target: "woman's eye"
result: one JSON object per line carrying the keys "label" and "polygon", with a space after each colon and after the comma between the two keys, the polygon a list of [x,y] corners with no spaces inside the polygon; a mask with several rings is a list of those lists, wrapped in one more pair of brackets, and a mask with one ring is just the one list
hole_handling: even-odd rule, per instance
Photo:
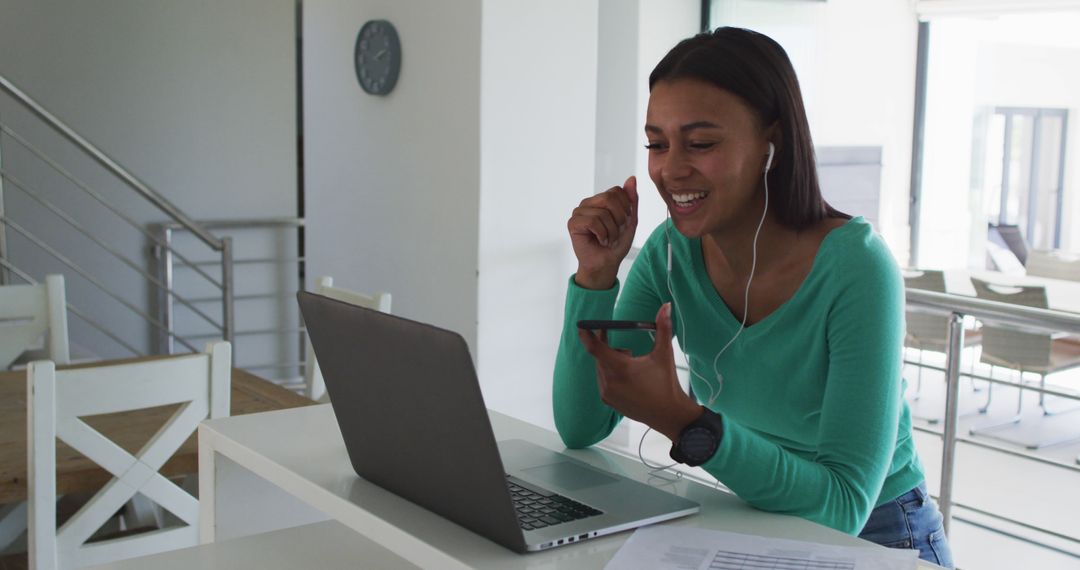
{"label": "woman's eye", "polygon": [[689,144],[690,148],[695,149],[708,149],[713,147],[717,143],[709,142],[696,142]]}
{"label": "woman's eye", "polygon": [[651,151],[658,150],[662,150],[666,148],[666,144],[662,143],[649,143],[645,145],[646,149]]}

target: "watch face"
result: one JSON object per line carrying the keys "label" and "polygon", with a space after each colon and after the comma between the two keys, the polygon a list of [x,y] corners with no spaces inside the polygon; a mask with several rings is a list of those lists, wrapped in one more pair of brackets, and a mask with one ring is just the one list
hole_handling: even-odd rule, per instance
{"label": "watch face", "polygon": [[716,435],[709,429],[702,427],[692,427],[684,432],[681,436],[678,444],[680,449],[686,458],[688,464],[693,465],[697,465],[702,463],[712,457],[716,450],[718,444]]}
{"label": "watch face", "polygon": [[392,91],[398,78],[401,62],[401,46],[396,30],[392,24],[385,20],[372,20],[364,24],[358,33],[354,55],[357,78],[362,88],[368,93],[378,95],[386,95]]}

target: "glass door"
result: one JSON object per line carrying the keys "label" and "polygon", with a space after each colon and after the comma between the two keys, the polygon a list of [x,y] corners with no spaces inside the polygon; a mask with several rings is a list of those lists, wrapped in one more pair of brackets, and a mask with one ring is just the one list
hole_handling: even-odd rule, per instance
{"label": "glass door", "polygon": [[987,149],[984,176],[985,213],[988,223],[1017,226],[1031,249],[1052,249],[1060,247],[1061,227],[1061,206],[1063,197],[1065,136],[1067,121],[1067,111],[1063,109],[1049,109],[998,107],[990,119],[986,139]]}

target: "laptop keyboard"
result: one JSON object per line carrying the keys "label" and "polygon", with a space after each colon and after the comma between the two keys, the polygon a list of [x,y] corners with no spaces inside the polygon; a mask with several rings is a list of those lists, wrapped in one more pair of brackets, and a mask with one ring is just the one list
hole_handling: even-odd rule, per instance
{"label": "laptop keyboard", "polygon": [[602,512],[589,506],[566,497],[530,486],[524,486],[522,482],[508,476],[507,480],[520,526],[525,530],[533,530],[602,514]]}

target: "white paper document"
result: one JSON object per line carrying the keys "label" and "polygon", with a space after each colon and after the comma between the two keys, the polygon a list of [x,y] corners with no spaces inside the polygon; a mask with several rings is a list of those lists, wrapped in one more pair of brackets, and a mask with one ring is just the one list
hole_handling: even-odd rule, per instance
{"label": "white paper document", "polygon": [[846,547],[756,536],[679,526],[641,527],[628,539],[605,568],[611,570],[810,570],[914,570],[918,559],[916,550],[902,550],[871,547]]}

